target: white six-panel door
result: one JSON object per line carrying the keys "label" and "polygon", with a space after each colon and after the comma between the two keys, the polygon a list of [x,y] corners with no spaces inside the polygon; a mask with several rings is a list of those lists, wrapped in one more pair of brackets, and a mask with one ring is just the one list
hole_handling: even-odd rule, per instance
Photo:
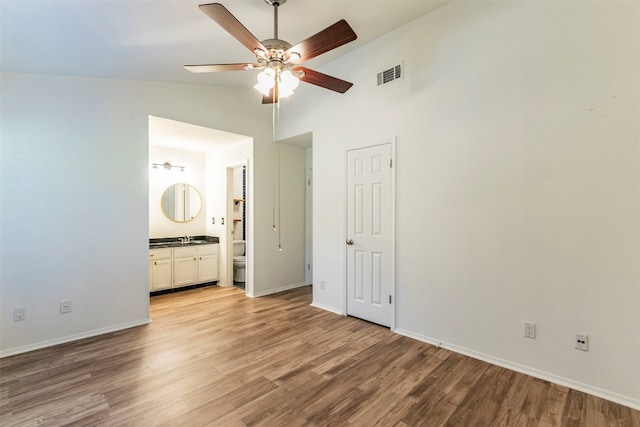
{"label": "white six-panel door", "polygon": [[347,151],[347,234],[346,238],[347,256],[347,314],[385,326],[390,326],[392,309],[391,300],[392,261],[391,198],[392,171],[391,156],[391,144],[385,144],[365,148]]}

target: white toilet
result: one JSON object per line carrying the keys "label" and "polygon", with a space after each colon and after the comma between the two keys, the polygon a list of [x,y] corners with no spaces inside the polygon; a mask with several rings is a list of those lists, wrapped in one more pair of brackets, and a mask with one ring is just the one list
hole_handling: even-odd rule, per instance
{"label": "white toilet", "polygon": [[239,282],[244,283],[245,281],[246,261],[245,250],[245,240],[234,240],[233,245],[233,271],[234,269],[233,278],[233,282]]}

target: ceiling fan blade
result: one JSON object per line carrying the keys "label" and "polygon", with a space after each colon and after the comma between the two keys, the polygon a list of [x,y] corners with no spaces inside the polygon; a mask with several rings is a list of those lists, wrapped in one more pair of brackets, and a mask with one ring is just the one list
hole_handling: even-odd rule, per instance
{"label": "ceiling fan blade", "polygon": [[194,73],[204,73],[226,71],[240,71],[253,69],[262,68],[259,64],[235,63],[237,64],[212,64],[190,65],[185,65],[184,67],[185,69]]}
{"label": "ceiling fan blade", "polygon": [[341,93],[344,93],[353,86],[353,83],[333,77],[305,67],[296,67],[293,71],[304,71],[304,76],[299,78],[302,81]]}
{"label": "ceiling fan blade", "polygon": [[328,51],[355,40],[357,36],[347,22],[343,19],[292,47],[286,51],[286,57],[293,52],[297,52],[301,57],[300,63],[307,61]]}
{"label": "ceiling fan blade", "polygon": [[253,52],[257,47],[267,53],[267,50],[257,38],[242,24],[220,3],[212,3],[199,5],[199,8],[212,19],[239,41],[246,47]]}

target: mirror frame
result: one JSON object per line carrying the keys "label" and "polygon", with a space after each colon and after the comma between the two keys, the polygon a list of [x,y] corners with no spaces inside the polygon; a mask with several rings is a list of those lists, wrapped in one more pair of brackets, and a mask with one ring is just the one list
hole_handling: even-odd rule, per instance
{"label": "mirror frame", "polygon": [[[164,190],[160,199],[160,206],[163,213],[168,219],[174,222],[181,223],[186,223],[195,220],[198,216],[202,210],[203,201],[202,196],[198,189],[193,185],[186,183],[182,182],[178,182],[170,185]],[[188,219],[181,220],[171,216],[165,209],[165,196],[169,190],[173,190],[177,186],[186,186],[189,190],[193,189],[198,196],[199,206],[196,213]],[[183,203],[184,206],[184,200]]]}

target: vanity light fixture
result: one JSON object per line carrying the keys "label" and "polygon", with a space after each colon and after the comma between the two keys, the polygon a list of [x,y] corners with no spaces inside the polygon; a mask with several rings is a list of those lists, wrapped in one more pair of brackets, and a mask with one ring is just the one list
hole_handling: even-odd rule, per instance
{"label": "vanity light fixture", "polygon": [[179,168],[183,173],[185,169],[185,166],[173,165],[169,162],[165,162],[163,163],[152,163],[152,167],[154,168],[158,168],[158,166],[162,166],[163,168],[167,170],[171,170],[173,168]]}

